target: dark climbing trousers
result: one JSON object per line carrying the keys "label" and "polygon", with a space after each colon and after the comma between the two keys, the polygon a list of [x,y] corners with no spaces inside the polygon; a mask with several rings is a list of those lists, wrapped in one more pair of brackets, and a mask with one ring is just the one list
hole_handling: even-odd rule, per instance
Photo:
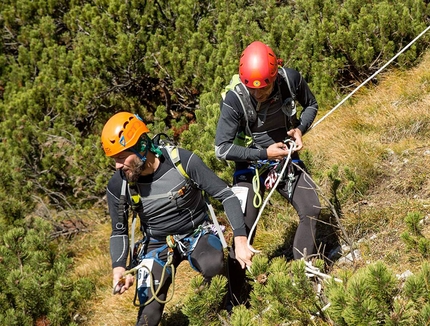
{"label": "dark climbing trousers", "polygon": [[[176,268],[184,260],[188,259],[192,267],[201,273],[205,280],[209,280],[216,275],[222,272],[224,261],[224,257],[222,245],[218,237],[211,234],[205,234],[199,240],[189,257],[184,257],[175,247],[173,257],[173,264]],[[156,300],[152,300],[149,304],[140,307],[137,320],[136,326],[154,326],[158,325],[161,319],[165,304],[161,303]],[[165,272],[164,279],[160,280],[162,275],[163,267],[161,264],[154,261],[151,271],[153,282],[155,279],[154,290],[158,292],[157,298],[161,301],[165,301],[172,281],[172,277],[169,273]],[[148,253],[165,245],[165,242],[156,242],[150,241],[148,247]],[[167,248],[158,253],[158,258],[164,263],[167,259]],[[152,290],[148,289],[147,297],[150,299],[153,295]],[[158,285],[160,283],[162,288],[158,291]]]}
{"label": "dark climbing trousers", "polygon": [[[288,180],[282,181],[278,184],[277,190],[294,208],[297,212],[299,217],[299,224],[295,234],[293,245],[293,255],[294,259],[298,259],[302,258],[304,253],[309,256],[315,253],[316,249],[315,238],[317,221],[321,210],[320,202],[316,191],[316,187],[309,175],[300,169],[306,170],[304,165],[300,160],[298,162],[290,165],[286,170],[294,173],[294,181],[289,185]],[[242,303],[246,303],[247,294],[242,290],[247,288],[245,280],[245,272],[237,261],[229,256],[228,265],[228,274],[230,281],[231,299],[233,305]],[[253,203],[254,197],[254,193],[252,183],[253,173],[243,175],[235,176],[234,185],[240,186],[248,188],[248,194],[245,215],[245,222],[248,232],[249,232],[258,216],[259,208],[254,207]],[[260,194],[262,198],[266,189],[264,183],[268,173],[261,174],[260,189]],[[301,168],[295,166],[296,164]],[[289,194],[290,189],[291,198]]]}

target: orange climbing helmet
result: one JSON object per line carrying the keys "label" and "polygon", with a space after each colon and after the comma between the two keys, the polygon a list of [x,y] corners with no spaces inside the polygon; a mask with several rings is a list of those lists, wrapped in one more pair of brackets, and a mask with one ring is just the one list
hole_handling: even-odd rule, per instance
{"label": "orange climbing helmet", "polygon": [[101,136],[102,147],[106,155],[109,157],[113,156],[125,150],[133,147],[139,140],[142,134],[150,132],[145,124],[139,116],[128,112],[120,112],[111,117],[104,126]]}
{"label": "orange climbing helmet", "polygon": [[273,82],[277,78],[278,66],[277,58],[272,49],[265,44],[259,41],[254,41],[244,50],[240,58],[239,75],[242,82],[246,87],[253,88],[262,88]]}

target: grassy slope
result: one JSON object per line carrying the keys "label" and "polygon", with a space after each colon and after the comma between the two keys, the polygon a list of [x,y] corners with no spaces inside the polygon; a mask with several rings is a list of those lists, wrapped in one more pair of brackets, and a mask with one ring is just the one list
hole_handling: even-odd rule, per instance
{"label": "grassy slope", "polygon": [[[393,71],[380,78],[381,82],[379,86],[364,91],[354,98],[354,104],[342,107],[313,130],[306,141],[311,152],[319,154],[314,165],[325,172],[333,165],[348,166],[361,180],[365,180],[370,186],[369,190],[363,194],[361,200],[343,205],[344,217],[342,223],[348,231],[348,236],[355,241],[363,254],[363,258],[355,267],[381,259],[394,270],[401,273],[408,269],[415,271],[421,264],[420,256],[413,252],[405,252],[405,247],[399,236],[406,228],[404,219],[408,213],[419,212],[424,216],[429,217],[430,193],[430,112],[430,57],[428,53],[419,66],[409,71]],[[423,233],[429,237],[430,228],[427,224]]]}
{"label": "grassy slope", "polygon": [[[335,265],[331,274],[336,274],[338,269],[356,269],[374,261],[382,260],[398,274],[407,270],[416,271],[421,265],[422,257],[414,252],[408,252],[399,235],[407,228],[403,220],[409,212],[419,212],[429,217],[430,193],[430,101],[430,55],[426,55],[418,67],[408,71],[394,71],[378,76],[380,84],[374,87],[363,89],[305,136],[305,145],[312,155],[312,170],[324,196],[329,196],[327,173],[337,164],[342,175],[347,167],[356,178],[357,192],[369,185],[369,190],[353,201],[347,200],[342,203],[342,224],[347,232],[347,236],[361,251],[362,259],[349,266]],[[86,304],[81,316],[84,325],[134,325],[137,309],[132,304],[134,291],[122,296],[112,296],[111,291],[111,277],[108,244],[110,229],[106,212],[103,208],[95,217],[83,217],[90,225],[91,232],[77,237],[73,244],[77,253],[75,276],[94,276],[97,280],[97,292],[94,299]],[[295,213],[275,196],[260,222],[254,246],[273,256],[285,247],[283,239],[292,237],[296,220]],[[189,279],[196,274],[183,262],[178,271],[174,298],[166,307],[167,312],[173,310],[188,290]],[[430,237],[430,225],[425,225],[424,234]]]}

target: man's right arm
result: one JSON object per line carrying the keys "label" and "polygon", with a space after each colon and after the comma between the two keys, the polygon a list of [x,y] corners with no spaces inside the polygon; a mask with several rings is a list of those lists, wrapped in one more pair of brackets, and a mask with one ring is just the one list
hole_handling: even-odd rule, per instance
{"label": "man's right arm", "polygon": [[124,202],[121,202],[121,191],[123,183],[123,180],[119,171],[118,170],[109,181],[106,192],[109,212],[111,219],[112,231],[110,239],[110,253],[112,264],[112,271],[114,294],[117,293],[122,294],[134,284],[134,278],[130,276],[124,278],[129,250],[128,223],[128,203]]}
{"label": "man's right arm", "polygon": [[120,213],[120,200],[122,183],[123,181],[118,170],[108,183],[107,191],[106,192],[109,212],[111,219],[112,232],[110,239],[110,254],[112,262],[112,268],[119,267],[126,267],[129,244],[128,231],[128,216],[127,203],[124,203]]}
{"label": "man's right arm", "polygon": [[218,159],[237,161],[251,161],[267,159],[267,154],[265,149],[249,148],[233,144],[240,126],[241,120],[243,117],[243,110],[239,101],[234,93],[230,91],[226,95],[225,100],[221,102],[221,108],[220,117],[218,121],[215,139],[215,153]]}

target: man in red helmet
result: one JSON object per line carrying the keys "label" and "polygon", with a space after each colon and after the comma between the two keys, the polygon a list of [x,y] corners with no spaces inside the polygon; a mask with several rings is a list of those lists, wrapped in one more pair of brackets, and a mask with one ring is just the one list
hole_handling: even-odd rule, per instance
{"label": "man in red helmet", "polygon": [[[216,147],[215,151],[218,159],[235,161],[234,185],[248,188],[245,215],[245,223],[249,232],[258,216],[259,208],[254,206],[254,197],[253,180],[257,167],[257,162],[265,161],[274,162],[281,161],[288,156],[289,150],[285,142],[286,139],[292,139],[296,146],[286,169],[288,176],[284,175],[276,190],[292,204],[299,216],[299,223],[293,243],[293,259],[307,258],[316,252],[315,239],[316,224],[320,213],[320,203],[315,189],[315,185],[307,173],[304,165],[297,152],[303,148],[302,137],[310,127],[317,114],[318,104],[308,85],[299,72],[293,69],[278,67],[277,57],[269,46],[257,40],[248,46],[241,55],[239,69],[240,87],[226,93],[221,105],[221,112],[217,127],[215,142]],[[244,285],[245,273],[234,259],[229,259],[229,274],[232,293],[232,304],[242,303],[246,300],[240,290]],[[270,171],[269,169],[261,175],[259,193],[262,198],[265,190],[264,182]],[[301,114],[297,118],[296,101],[302,106]]]}

